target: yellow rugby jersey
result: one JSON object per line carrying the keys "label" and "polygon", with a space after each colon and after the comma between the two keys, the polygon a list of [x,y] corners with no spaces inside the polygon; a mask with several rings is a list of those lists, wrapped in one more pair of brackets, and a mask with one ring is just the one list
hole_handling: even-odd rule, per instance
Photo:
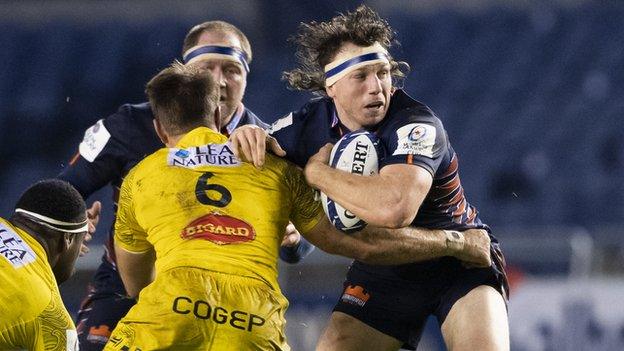
{"label": "yellow rugby jersey", "polygon": [[289,218],[303,234],[312,229],[323,215],[320,202],[315,201],[313,191],[305,182],[302,172],[286,161],[268,154],[264,168],[260,171],[250,164],[239,162],[230,149],[226,137],[206,127],[199,127],[186,134],[174,148],[164,148],[147,157],[128,173],[121,187],[115,231],[115,239],[118,245],[131,252],[143,252],[153,247],[156,253],[156,273],[161,272],[169,268],[187,266],[261,279],[277,291],[277,259],[279,247]]}
{"label": "yellow rugby jersey", "polygon": [[0,217],[0,286],[0,350],[26,349],[31,350],[77,350],[77,337],[74,324],[61,299],[56,281],[44,250],[36,239]]}

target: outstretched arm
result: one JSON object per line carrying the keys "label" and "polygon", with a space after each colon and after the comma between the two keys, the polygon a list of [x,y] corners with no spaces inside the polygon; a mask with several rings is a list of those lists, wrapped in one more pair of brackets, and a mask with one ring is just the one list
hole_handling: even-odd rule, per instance
{"label": "outstretched arm", "polygon": [[382,265],[394,265],[425,261],[446,256],[456,257],[471,266],[476,267],[487,267],[491,265],[489,236],[485,230],[475,229],[460,232],[408,227],[397,229],[392,229],[368,227],[361,231],[351,235],[340,232],[324,216],[315,227],[304,235],[312,244],[329,253],[349,257],[369,264]]}

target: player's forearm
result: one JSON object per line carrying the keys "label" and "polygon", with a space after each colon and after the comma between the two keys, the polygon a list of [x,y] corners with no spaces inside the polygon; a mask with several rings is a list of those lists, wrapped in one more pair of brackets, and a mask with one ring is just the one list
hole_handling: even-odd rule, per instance
{"label": "player's forearm", "polygon": [[[330,198],[355,215],[370,224],[382,227],[406,227],[416,214],[418,206],[415,211],[412,206],[400,206],[406,191],[404,184],[396,184],[394,179],[385,178],[379,175],[365,176],[349,173],[335,169],[323,164],[318,163],[306,167],[306,179],[310,185],[326,194]],[[402,213],[407,210],[410,213]]]}
{"label": "player's forearm", "polygon": [[361,261],[369,264],[386,265],[394,265],[425,261],[447,256],[452,256],[453,253],[447,242],[447,236],[443,230],[416,228],[408,227],[397,229],[392,229],[380,228],[368,226],[361,231],[353,234],[354,237],[370,244],[372,248]]}
{"label": "player's forearm", "polygon": [[352,236],[369,244],[372,249],[368,251],[366,257],[359,259],[365,263],[381,265],[392,265],[426,261],[447,256],[454,257],[474,267],[486,267],[491,264],[490,251],[490,241],[487,231],[480,229],[472,229],[462,232],[409,227],[397,229],[376,228],[370,226]]}

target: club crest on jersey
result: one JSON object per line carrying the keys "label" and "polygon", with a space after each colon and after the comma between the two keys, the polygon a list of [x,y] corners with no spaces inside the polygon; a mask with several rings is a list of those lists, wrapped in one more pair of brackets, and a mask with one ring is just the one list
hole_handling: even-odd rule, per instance
{"label": "club crest on jersey", "polygon": [[29,264],[35,261],[36,257],[34,252],[26,242],[24,242],[20,236],[10,228],[6,227],[2,224],[0,224],[0,257],[4,258],[16,268],[18,268]]}
{"label": "club crest on jersey", "polygon": [[393,155],[406,155],[404,154],[420,155],[433,158],[435,142],[436,140],[436,131],[435,127],[427,124],[416,123],[412,123],[402,127],[397,130],[397,148],[394,150]]}
{"label": "club crest on jersey", "polygon": [[364,288],[358,285],[348,285],[345,289],[341,298],[343,302],[356,305],[360,307],[363,307],[370,297],[369,293],[364,291]]}
{"label": "club crest on jersey", "polygon": [[181,235],[182,239],[204,239],[220,245],[247,242],[255,239],[255,230],[251,225],[244,221],[230,216],[215,213],[211,213],[197,219],[190,223],[182,230]]}
{"label": "club crest on jersey", "polygon": [[238,166],[240,163],[231,149],[229,144],[209,144],[201,146],[191,147],[186,149],[170,148],[167,160],[167,165],[194,169],[201,166]]}

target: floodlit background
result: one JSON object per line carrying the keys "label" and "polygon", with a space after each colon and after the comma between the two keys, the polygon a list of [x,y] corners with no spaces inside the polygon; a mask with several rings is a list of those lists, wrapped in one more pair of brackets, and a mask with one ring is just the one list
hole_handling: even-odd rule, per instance
{"label": "floodlit background", "polygon": [[[404,86],[411,95],[429,105],[439,115],[460,158],[460,174],[469,201],[476,206],[502,242],[510,267],[513,287],[509,309],[513,350],[624,350],[624,186],[624,1],[415,0],[411,1],[381,0],[365,2],[390,21],[402,45],[392,51],[396,58],[408,62],[413,69]],[[196,23],[216,19],[229,21],[242,29],[250,38],[254,55],[244,104],[269,123],[303,104],[311,95],[289,91],[280,80],[280,72],[294,66],[294,47],[286,42],[301,21],[325,20],[342,11],[355,9],[360,2],[331,0],[299,1],[279,0],[273,1],[216,0],[202,1],[2,1],[0,7],[0,216],[8,217],[21,191],[35,181],[58,174],[75,152],[85,130],[96,121],[112,113],[123,103],[144,101],[144,83],[179,56],[184,34]],[[288,334],[294,350],[312,350],[339,292],[349,261],[317,252],[300,265],[281,265],[282,288],[290,301]],[[92,271],[98,264],[111,215],[110,189],[105,189],[91,198],[105,201],[104,216],[88,257],[80,259],[78,274],[62,286],[66,305],[75,313]],[[444,350],[435,326],[428,327],[419,350]]]}

